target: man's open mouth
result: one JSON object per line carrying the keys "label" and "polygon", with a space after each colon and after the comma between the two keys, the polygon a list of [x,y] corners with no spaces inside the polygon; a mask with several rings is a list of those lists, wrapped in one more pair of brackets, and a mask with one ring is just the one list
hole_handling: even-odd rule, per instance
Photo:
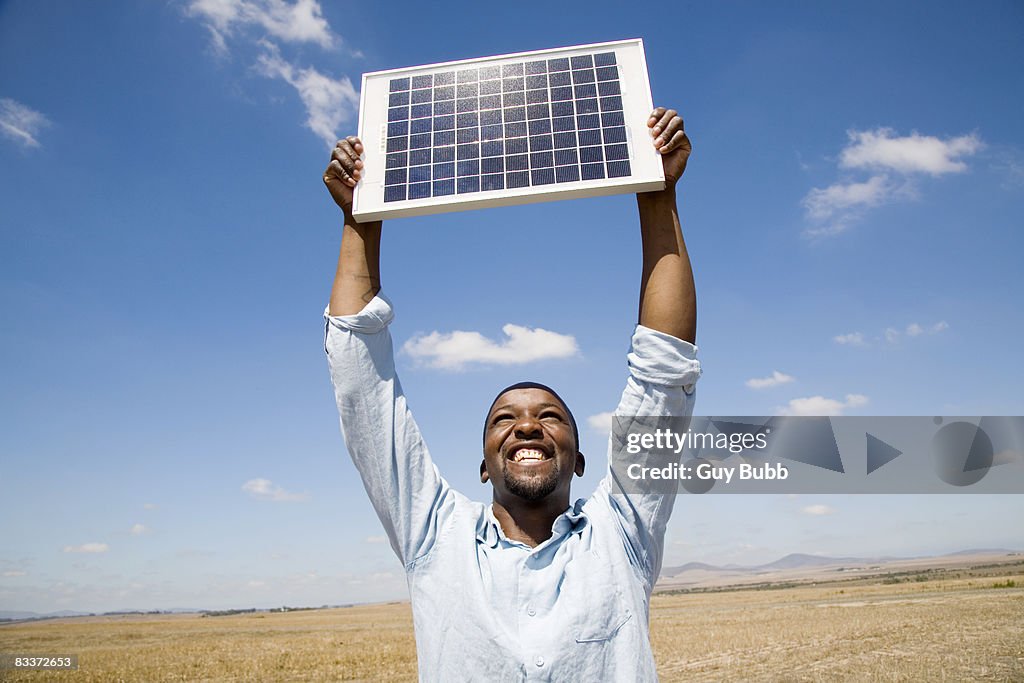
{"label": "man's open mouth", "polygon": [[540,449],[528,447],[523,447],[514,451],[510,459],[514,462],[518,463],[525,462],[539,462],[547,459],[550,457]]}

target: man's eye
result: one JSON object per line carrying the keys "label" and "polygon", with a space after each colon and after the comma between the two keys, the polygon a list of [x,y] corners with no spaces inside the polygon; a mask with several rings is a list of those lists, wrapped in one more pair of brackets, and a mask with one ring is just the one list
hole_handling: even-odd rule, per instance
{"label": "man's eye", "polygon": [[493,424],[497,424],[509,421],[515,418],[510,415],[506,414],[502,414],[494,417]]}
{"label": "man's eye", "polygon": [[541,419],[554,419],[560,421],[564,421],[564,417],[561,414],[553,412],[546,412],[540,415]]}

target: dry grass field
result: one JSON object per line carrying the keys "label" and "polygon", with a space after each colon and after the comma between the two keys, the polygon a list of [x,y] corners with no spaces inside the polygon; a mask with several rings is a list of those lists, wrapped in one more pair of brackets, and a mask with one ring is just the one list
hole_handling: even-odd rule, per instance
{"label": "dry grass field", "polygon": [[[1024,574],[1019,565],[976,575],[894,583],[854,581],[757,590],[654,595],[652,614],[652,638],[662,681],[1024,681]],[[415,680],[415,650],[409,605],[403,603],[338,609],[209,617],[194,615],[149,615],[51,620],[0,626],[0,653],[79,654],[80,670],[65,672],[0,672],[4,681],[228,681]]]}

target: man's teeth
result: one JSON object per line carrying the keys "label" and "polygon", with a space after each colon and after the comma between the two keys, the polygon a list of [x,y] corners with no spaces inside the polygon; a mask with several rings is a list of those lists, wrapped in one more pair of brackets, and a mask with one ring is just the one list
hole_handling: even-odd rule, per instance
{"label": "man's teeth", "polygon": [[536,461],[537,460],[542,460],[546,457],[543,452],[537,449],[528,448],[524,448],[517,451],[514,455],[514,462],[520,462],[526,460]]}

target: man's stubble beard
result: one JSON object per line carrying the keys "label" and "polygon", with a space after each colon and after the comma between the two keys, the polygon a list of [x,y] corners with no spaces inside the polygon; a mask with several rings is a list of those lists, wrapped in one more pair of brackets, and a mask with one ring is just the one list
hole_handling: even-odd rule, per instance
{"label": "man's stubble beard", "polygon": [[517,478],[509,474],[506,460],[501,467],[506,489],[512,494],[529,501],[540,501],[555,491],[558,485],[560,476],[560,469],[559,462],[555,462],[548,475],[542,478],[538,477]]}

